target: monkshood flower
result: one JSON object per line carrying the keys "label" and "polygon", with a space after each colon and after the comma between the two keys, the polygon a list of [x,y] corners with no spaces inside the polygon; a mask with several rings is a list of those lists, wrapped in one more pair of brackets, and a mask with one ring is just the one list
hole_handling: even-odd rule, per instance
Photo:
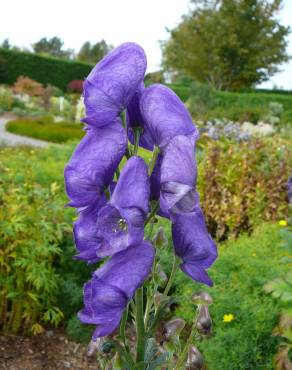
{"label": "monkshood flower", "polygon": [[79,253],[76,258],[85,260],[89,263],[96,262],[105,256],[110,256],[127,248],[131,245],[142,242],[144,235],[144,222],[149,210],[148,206],[150,191],[149,179],[147,171],[147,166],[141,157],[131,157],[127,162],[122,170],[117,184],[111,183],[110,186],[112,193],[110,200],[107,202],[104,195],[100,200],[93,208],[80,212],[79,218],[74,225],[74,237],[76,246]]}
{"label": "monkshood flower", "polygon": [[292,204],[292,175],[291,175],[288,180],[287,184],[288,192],[288,200],[289,204]]}
{"label": "monkshood flower", "polygon": [[181,270],[195,280],[202,283],[212,286],[213,284],[206,271],[213,263],[217,257],[217,249],[215,244],[208,232],[205,223],[203,214],[199,206],[192,213],[180,215],[176,215],[172,227],[172,233],[174,249],[177,256],[181,258],[183,262],[180,266]]}
{"label": "monkshood flower", "polygon": [[155,254],[154,249],[147,241],[140,244],[131,246],[126,250],[116,254],[100,268],[95,272],[92,279],[84,287],[84,300],[85,308],[79,312],[78,317],[84,323],[97,325],[93,335],[93,340],[107,335],[113,332],[118,326],[120,322],[122,314],[128,303],[132,298],[135,292],[143,283],[151,271]]}
{"label": "monkshood flower", "polygon": [[101,208],[106,205],[107,201],[105,196],[103,195],[99,201],[90,209],[79,212],[79,216],[73,227],[74,239],[76,247],[79,253],[75,258],[87,261],[89,263],[95,263],[101,259],[97,257],[96,252],[99,247],[102,239],[98,237],[98,233],[97,224],[98,213]]}
{"label": "monkshood flower", "polygon": [[122,44],[104,57],[93,69],[84,82],[84,101],[86,109],[86,116],[82,121],[97,128],[108,124],[115,120],[127,106],[143,80],[147,65],[146,56],[144,50],[138,45],[130,42]]}
{"label": "monkshood flower", "polygon": [[148,174],[148,169],[146,164],[142,158],[136,156],[130,158],[125,165],[121,172],[119,179],[108,204],[99,210],[97,222],[98,236],[101,240],[100,245],[96,252],[98,257],[103,257],[111,255],[127,248],[131,245],[142,241],[144,236],[144,223],[148,213],[149,209],[150,186]]}
{"label": "monkshood flower", "polygon": [[199,198],[196,190],[197,170],[195,156],[194,140],[186,136],[179,135],[173,138],[166,147],[161,165],[160,182],[160,206],[164,212],[179,213],[186,213],[191,212],[199,205]]}
{"label": "monkshood flower", "polygon": [[66,190],[68,196],[71,200],[68,205],[78,208],[83,208],[92,207],[101,197],[105,189],[111,182],[114,174],[127,148],[127,139],[125,131],[117,119],[115,122],[105,127],[92,129],[88,128],[85,136],[81,141],[75,150],[64,171]]}
{"label": "monkshood flower", "polygon": [[173,91],[165,86],[160,84],[154,84],[143,91],[140,101],[140,107],[145,129],[149,134],[154,145],[164,149],[170,140],[177,135],[187,135],[191,137],[195,140],[198,136],[198,131],[193,123],[190,115],[183,103]]}
{"label": "monkshood flower", "polygon": [[140,130],[139,145],[149,150],[153,150],[153,144],[149,131],[145,130],[143,118],[141,114],[140,105],[140,101],[143,91],[145,90],[144,83],[141,83],[139,87],[132,98],[127,107],[126,113],[127,131],[130,142],[133,144],[134,142],[135,133],[134,130]]}

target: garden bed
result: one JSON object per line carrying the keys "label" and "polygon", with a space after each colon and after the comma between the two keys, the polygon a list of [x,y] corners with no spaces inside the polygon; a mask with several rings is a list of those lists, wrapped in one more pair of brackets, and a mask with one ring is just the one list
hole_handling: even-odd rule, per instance
{"label": "garden bed", "polygon": [[86,356],[87,347],[71,341],[67,339],[66,334],[60,330],[46,330],[43,334],[33,337],[11,336],[0,336],[0,368],[7,370],[62,370],[66,369],[79,370],[96,370],[97,367],[95,358]]}

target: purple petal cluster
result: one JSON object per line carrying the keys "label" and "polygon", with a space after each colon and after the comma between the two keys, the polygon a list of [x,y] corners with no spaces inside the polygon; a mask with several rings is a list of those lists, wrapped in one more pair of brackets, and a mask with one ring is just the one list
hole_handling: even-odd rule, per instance
{"label": "purple petal cluster", "polygon": [[292,175],[291,175],[288,180],[287,184],[288,194],[288,200],[289,204],[292,204]]}
{"label": "purple petal cluster", "polygon": [[[73,227],[75,244],[78,252],[75,258],[91,263],[95,263],[107,259],[93,274],[92,278],[84,287],[84,308],[79,313],[79,318],[82,322],[96,325],[93,339],[110,334],[118,327],[123,311],[134,294],[151,272],[155,253],[152,245],[144,239],[144,227],[149,211],[150,200],[159,201],[160,207],[159,214],[171,220],[175,255],[182,259],[181,269],[194,280],[211,285],[212,283],[206,272],[217,257],[216,247],[208,233],[199,204],[199,197],[196,190],[197,169],[195,158],[195,144],[198,133],[187,110],[175,93],[165,86],[157,84],[145,88],[143,81],[146,69],[146,57],[142,48],[134,43],[125,43],[115,49],[94,67],[84,83],[84,98],[86,109],[86,116],[83,120],[86,124],[86,134],[77,147],[65,168],[65,183],[67,195],[71,199],[68,205],[77,208],[78,217]],[[122,159],[128,150],[128,139],[132,144],[139,137],[139,146],[151,150],[158,147],[160,151],[150,179],[148,173],[149,169],[143,159],[137,156],[130,157],[119,175],[117,171]],[[126,114],[125,129],[120,116],[124,110]],[[117,176],[116,183],[113,176]]]}

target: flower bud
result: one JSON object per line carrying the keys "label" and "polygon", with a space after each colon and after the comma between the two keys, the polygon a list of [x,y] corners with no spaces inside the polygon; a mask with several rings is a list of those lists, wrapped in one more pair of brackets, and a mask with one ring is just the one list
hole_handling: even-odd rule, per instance
{"label": "flower bud", "polygon": [[188,353],[187,365],[187,369],[192,370],[197,370],[202,369],[203,365],[203,358],[201,354],[198,349],[194,346],[191,346]]}
{"label": "flower bud", "polygon": [[98,338],[95,340],[91,340],[91,341],[88,346],[87,355],[88,356],[90,357],[91,356],[96,352],[100,352],[104,351],[102,349],[103,344],[107,341],[106,340],[103,336],[103,338]]}
{"label": "flower bud", "polygon": [[209,305],[213,303],[213,300],[211,296],[206,292],[197,292],[192,295],[192,302],[198,305],[205,305],[203,304]]}
{"label": "flower bud", "polygon": [[165,283],[166,283],[168,279],[167,276],[163,270],[160,264],[157,264],[156,272],[159,282],[161,282],[161,285],[165,285]]}
{"label": "flower bud", "polygon": [[161,305],[166,303],[169,299],[169,297],[163,295],[162,293],[156,292],[154,295],[154,304],[156,308]]}
{"label": "flower bud", "polygon": [[163,228],[161,227],[159,227],[152,241],[154,246],[158,247],[163,247],[167,245],[168,241]]}
{"label": "flower bud", "polygon": [[205,335],[210,334],[212,329],[212,321],[209,313],[208,306],[209,305],[200,305],[199,308],[199,310],[197,322],[196,326],[199,333]]}
{"label": "flower bud", "polygon": [[172,339],[170,338],[176,336],[174,335],[179,335],[185,326],[185,320],[184,320],[180,318],[174,318],[166,323],[164,327],[164,335],[166,339],[167,340]]}

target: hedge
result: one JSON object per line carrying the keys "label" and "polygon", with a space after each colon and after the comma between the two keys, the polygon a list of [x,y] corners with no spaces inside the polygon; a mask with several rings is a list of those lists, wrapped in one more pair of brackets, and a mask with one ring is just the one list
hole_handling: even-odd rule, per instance
{"label": "hedge", "polygon": [[92,65],[77,61],[64,60],[51,57],[46,57],[31,53],[15,51],[0,48],[0,83],[4,83],[10,85],[14,83],[20,75],[27,76],[43,84],[50,84],[64,90],[66,90],[68,83],[73,80],[82,80],[87,76],[93,67]]}

